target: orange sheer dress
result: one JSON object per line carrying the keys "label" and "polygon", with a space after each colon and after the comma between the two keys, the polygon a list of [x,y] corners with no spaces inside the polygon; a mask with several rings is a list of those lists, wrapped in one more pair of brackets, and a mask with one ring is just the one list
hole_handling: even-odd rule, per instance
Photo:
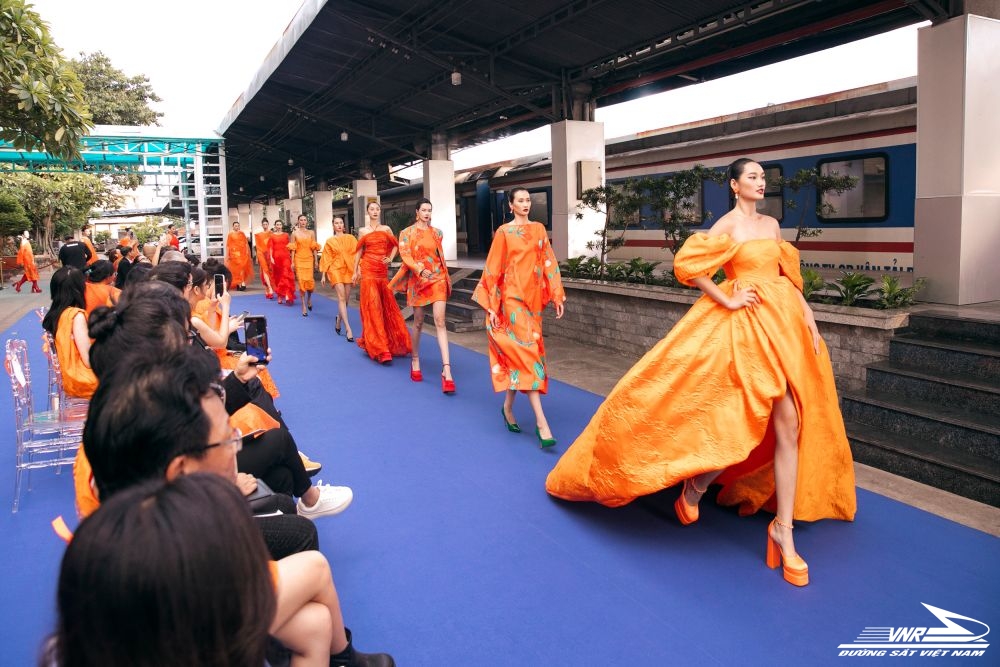
{"label": "orange sheer dress", "polygon": [[85,311],[88,316],[96,308],[102,306],[112,306],[116,303],[121,292],[121,290],[108,283],[95,283],[88,281],[85,284]]}
{"label": "orange sheer dress", "polygon": [[270,279],[272,272],[269,256],[270,239],[272,235],[270,231],[262,231],[254,235],[256,246],[257,257],[261,281],[265,288],[270,293],[265,277]]}
{"label": "orange sheer dress", "polygon": [[[451,283],[441,243],[443,233],[439,229],[429,226],[422,229],[415,224],[402,230],[399,239],[399,252],[403,265],[392,280],[389,286],[392,290],[406,293],[408,307],[424,306],[439,301],[446,301],[451,293]],[[420,273],[428,269],[433,275],[426,279],[420,277]]]}
{"label": "orange sheer dress", "polygon": [[294,252],[294,274],[301,291],[315,291],[315,252],[321,249],[310,233],[300,235],[296,232],[292,234],[292,239],[289,245],[289,249]]}
{"label": "orange sheer dress", "polygon": [[408,355],[411,350],[410,336],[394,297],[388,286],[388,265],[382,261],[398,243],[391,233],[380,230],[368,233],[360,238],[356,251],[360,256],[360,278],[359,305],[363,335],[356,338],[356,343],[373,359],[382,359],[385,355],[398,356]]}
{"label": "orange sheer dress", "polygon": [[543,225],[534,221],[526,224],[508,223],[497,228],[481,279],[473,294],[473,300],[485,309],[496,311],[502,325],[495,329],[490,326],[488,314],[486,322],[492,383],[495,391],[539,391],[547,394],[548,381],[542,325],[542,313],[547,304],[565,302],[559,268]]}
{"label": "orange sheer dress", "polygon": [[76,315],[81,314],[86,318],[86,312],[82,308],[68,307],[61,313],[56,327],[55,344],[63,380],[63,387],[67,396],[78,398],[90,398],[96,390],[98,382],[94,372],[85,365],[73,338],[73,320]]}
{"label": "orange sheer dress", "polygon": [[836,393],[831,363],[824,343],[816,355],[798,294],[802,287],[798,252],[790,243],[766,239],[734,244],[728,236],[695,235],[688,239],[673,261],[677,278],[689,286],[697,276],[712,276],[721,265],[727,277],[718,287],[731,295],[734,281],[754,286],[762,303],[732,312],[704,294],[681,320],[617,384],[586,427],[547,477],[547,492],[566,500],[591,501],[618,507],[707,471],[725,469],[715,482],[722,485],[717,501],[724,505],[738,505],[741,516],[776,508],[773,470],[774,434],[770,421],[773,404],[791,391],[800,422],[798,473],[794,519],[809,521],[827,518],[853,520],[856,508],[853,464]]}
{"label": "orange sheer dress", "polygon": [[233,231],[228,234],[226,244],[226,265],[232,274],[231,288],[250,281],[253,276],[253,271],[249,247],[246,235],[238,231]]}
{"label": "orange sheer dress", "polygon": [[24,271],[24,277],[25,281],[35,281],[39,280],[39,275],[35,262],[33,250],[30,241],[22,240],[16,259],[16,263],[22,267]]}
{"label": "orange sheer dress", "polygon": [[331,285],[347,283],[353,283],[354,258],[358,243],[356,237],[350,234],[344,233],[335,235],[327,239],[324,245],[320,260],[320,272],[324,274]]}
{"label": "orange sheer dress", "polygon": [[289,304],[294,303],[295,293],[295,278],[291,268],[291,258],[289,248],[289,235],[285,232],[272,233],[269,246],[270,251],[272,274],[272,286],[279,298],[286,299]]}

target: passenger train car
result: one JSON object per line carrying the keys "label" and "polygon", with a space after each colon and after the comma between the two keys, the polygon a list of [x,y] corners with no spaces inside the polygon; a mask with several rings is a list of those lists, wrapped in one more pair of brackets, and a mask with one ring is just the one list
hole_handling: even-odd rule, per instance
{"label": "passenger train car", "polygon": [[[608,183],[684,170],[697,164],[722,169],[738,157],[749,156],[762,163],[771,182],[759,209],[779,219],[786,239],[793,240],[803,211],[805,226],[819,228],[822,234],[798,241],[804,266],[849,270],[912,271],[916,157],[916,79],[911,78],[656,130],[607,142],[605,176]],[[506,220],[506,194],[514,185],[528,187],[533,199],[532,218],[551,226],[551,165],[549,156],[537,156],[456,173],[456,205],[460,251],[476,254],[488,252],[492,231]],[[858,177],[857,187],[829,200],[837,212],[818,220],[814,196],[792,208],[789,201],[803,197],[777,185],[777,176],[790,177],[803,167]],[[627,230],[625,246],[613,252],[614,259],[671,260],[661,229],[654,220]],[[706,229],[732,206],[727,187],[707,180],[693,203],[698,216],[691,230]],[[383,220],[405,219],[422,193],[419,184],[382,190]]]}

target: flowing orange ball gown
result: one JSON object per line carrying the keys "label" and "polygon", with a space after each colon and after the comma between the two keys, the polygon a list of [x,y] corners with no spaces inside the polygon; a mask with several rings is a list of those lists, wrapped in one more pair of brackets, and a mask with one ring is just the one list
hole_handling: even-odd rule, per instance
{"label": "flowing orange ball gown", "polygon": [[310,233],[301,234],[294,232],[288,248],[294,252],[294,273],[301,291],[315,291],[315,252],[321,248]]}
{"label": "flowing orange ball gown", "polygon": [[32,247],[30,241],[22,240],[16,258],[16,263],[23,268],[24,274],[24,281],[28,281],[35,282],[39,280],[39,275],[35,261]]}
{"label": "flowing orange ball gown", "polygon": [[291,260],[289,248],[289,237],[286,232],[272,233],[270,241],[270,250],[272,273],[272,286],[279,298],[286,299],[289,304],[294,303],[295,293],[295,278],[291,268]]}
{"label": "flowing orange ball gown", "polygon": [[357,238],[350,234],[345,233],[329,237],[324,245],[320,260],[320,272],[324,274],[331,285],[352,283],[353,275],[354,259],[358,243]]}
{"label": "flowing orange ball gown", "polygon": [[411,350],[410,336],[395,299],[388,286],[388,265],[382,261],[397,244],[396,239],[388,232],[377,230],[360,237],[356,251],[360,256],[360,279],[359,304],[362,326],[362,336],[356,338],[356,344],[374,360],[383,360],[386,355],[395,356],[409,355]]}
{"label": "flowing orange ball gown", "polygon": [[[389,284],[390,289],[406,293],[408,307],[426,306],[438,301],[446,301],[451,293],[451,282],[444,256],[441,242],[443,235],[440,229],[429,226],[422,229],[414,224],[401,231],[399,239],[399,252],[403,265]],[[431,278],[424,279],[420,278],[420,272],[428,269],[432,274]]]}
{"label": "flowing orange ball gown", "polygon": [[262,285],[264,286],[267,294],[272,294],[273,283],[269,283],[272,275],[272,269],[269,258],[270,239],[273,234],[269,231],[262,231],[254,234],[260,276]]}
{"label": "flowing orange ball gown", "polygon": [[548,381],[542,325],[542,313],[548,303],[563,303],[566,297],[562,286],[559,268],[543,225],[535,221],[526,224],[506,223],[497,229],[488,255],[482,277],[473,295],[473,300],[485,309],[496,312],[503,325],[494,330],[486,318],[492,384],[496,392],[510,390],[547,392]]}
{"label": "flowing orange ball gown", "polygon": [[239,231],[232,231],[227,235],[226,248],[227,257],[225,264],[232,274],[232,280],[230,288],[249,282],[253,276],[253,272],[249,247],[246,235]]}
{"label": "flowing orange ball gown", "polygon": [[776,508],[773,468],[774,433],[769,421],[773,404],[791,391],[800,421],[798,471],[794,519],[810,521],[826,518],[853,520],[856,509],[853,463],[838,403],[831,363],[824,343],[816,355],[797,293],[802,287],[798,251],[789,243],[764,238],[735,244],[727,235],[712,237],[700,233],[689,238],[674,259],[676,277],[689,286],[697,276],[712,276],[721,265],[728,277],[719,287],[727,294],[733,293],[733,281],[739,279],[741,287],[753,285],[762,303],[732,312],[704,294],[683,318],[617,384],[586,427],[550,473],[545,487],[550,494],[567,500],[590,501],[618,507],[707,471],[725,469],[715,482],[722,485],[717,501],[724,505],[738,505],[741,516]]}

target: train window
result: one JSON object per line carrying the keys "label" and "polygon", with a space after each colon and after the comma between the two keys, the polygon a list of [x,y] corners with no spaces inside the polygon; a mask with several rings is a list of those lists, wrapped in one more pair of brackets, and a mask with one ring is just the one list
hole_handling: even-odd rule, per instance
{"label": "train window", "polygon": [[831,192],[824,194],[823,203],[831,208],[820,218],[824,220],[841,221],[874,220],[884,220],[887,216],[887,157],[883,155],[855,156],[849,160],[823,161],[819,162],[818,167],[822,175],[852,176],[857,178],[857,186],[842,193]]}
{"label": "train window", "polygon": [[530,216],[531,220],[542,223],[546,229],[551,230],[552,226],[549,205],[548,190],[541,191],[530,191],[531,201],[531,207]]}
{"label": "train window", "polygon": [[[756,209],[759,213],[773,217],[779,222],[783,220],[784,204],[784,189],[782,183],[782,167],[777,166],[764,166],[765,178],[766,185],[764,199],[758,202]],[[735,205],[735,197],[730,189],[729,194],[729,204],[731,210]]]}

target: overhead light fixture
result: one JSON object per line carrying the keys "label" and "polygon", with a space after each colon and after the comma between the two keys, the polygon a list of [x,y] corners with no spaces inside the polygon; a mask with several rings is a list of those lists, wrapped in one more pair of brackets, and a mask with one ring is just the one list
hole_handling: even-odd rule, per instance
{"label": "overhead light fixture", "polygon": [[340,133],[340,139],[342,142],[346,142],[349,140],[349,136],[347,131],[345,130]]}
{"label": "overhead light fixture", "polygon": [[260,182],[264,182],[265,181],[265,177],[264,175],[260,175],[259,178]]}
{"label": "overhead light fixture", "polygon": [[287,162],[289,167],[294,165],[294,159],[290,158],[289,158]]}
{"label": "overhead light fixture", "polygon": [[462,83],[462,74],[456,70],[451,73],[451,84],[454,86],[460,86]]}
{"label": "overhead light fixture", "polygon": [[240,193],[244,192],[244,188],[243,186],[239,186],[239,191]]}

